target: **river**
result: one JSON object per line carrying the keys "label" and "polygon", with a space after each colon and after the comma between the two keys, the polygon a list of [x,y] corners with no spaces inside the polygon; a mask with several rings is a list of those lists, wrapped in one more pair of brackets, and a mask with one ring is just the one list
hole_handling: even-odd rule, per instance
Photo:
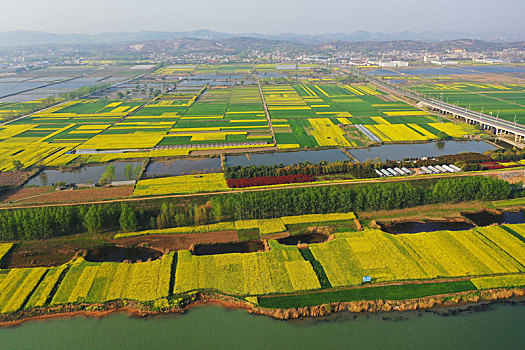
{"label": "river", "polygon": [[447,155],[453,155],[465,152],[472,152],[481,153],[498,148],[484,141],[445,141],[443,142],[435,142],[416,144],[387,144],[376,147],[372,147],[364,149],[352,149],[348,151],[359,161],[362,162],[378,159],[382,161],[391,160],[402,160],[405,158],[412,158],[433,157]]}
{"label": "river", "polygon": [[183,315],[160,316],[142,319],[132,318],[120,313],[99,319],[82,317],[44,321],[32,321],[17,327],[0,329],[0,346],[1,350],[14,349],[234,349],[438,349],[522,349],[525,343],[523,328],[525,321],[525,304],[498,303],[490,305],[472,307],[483,311],[466,311],[446,316],[438,313],[448,313],[446,309],[397,313],[365,314],[341,313],[327,318],[290,321],[280,321],[264,316],[252,315],[243,310],[233,310],[215,306],[203,306],[195,308]]}

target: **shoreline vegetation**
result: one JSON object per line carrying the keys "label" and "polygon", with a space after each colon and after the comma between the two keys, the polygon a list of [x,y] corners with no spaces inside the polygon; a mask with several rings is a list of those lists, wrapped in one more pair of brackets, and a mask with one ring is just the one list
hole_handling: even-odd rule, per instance
{"label": "shoreline vegetation", "polygon": [[198,306],[207,305],[215,305],[233,309],[242,309],[251,314],[268,316],[280,320],[287,320],[308,318],[325,317],[335,313],[345,312],[360,313],[402,312],[477,305],[513,300],[522,301],[525,294],[525,288],[517,288],[503,289],[499,288],[477,292],[471,291],[427,296],[419,298],[396,300],[366,300],[330,303],[305,307],[289,308],[266,308],[257,306],[245,300],[217,293],[197,293],[191,297],[191,302],[183,307],[171,307],[159,309],[153,309],[147,304],[135,301],[114,301],[103,304],[90,304],[66,305],[26,310],[11,314],[0,314],[0,327],[12,327],[19,326],[27,322],[69,318],[80,316],[101,318],[116,313],[125,313],[132,317],[150,317],[175,314],[183,314]]}

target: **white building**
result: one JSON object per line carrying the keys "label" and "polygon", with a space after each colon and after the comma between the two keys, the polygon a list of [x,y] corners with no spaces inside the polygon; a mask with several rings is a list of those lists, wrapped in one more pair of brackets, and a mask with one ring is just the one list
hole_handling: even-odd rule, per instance
{"label": "white building", "polygon": [[409,63],[405,61],[368,61],[368,64],[380,66],[378,67],[408,67],[409,65]]}

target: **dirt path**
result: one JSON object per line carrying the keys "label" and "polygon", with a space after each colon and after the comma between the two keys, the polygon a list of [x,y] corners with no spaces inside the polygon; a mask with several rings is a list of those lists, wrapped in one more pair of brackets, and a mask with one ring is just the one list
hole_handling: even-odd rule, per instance
{"label": "dirt path", "polygon": [[271,120],[267,105],[262,89],[257,73],[256,69],[254,64],[253,66],[255,78],[257,83],[261,99],[262,100],[265,113],[271,133],[273,141],[275,146],[277,146],[274,130]]}

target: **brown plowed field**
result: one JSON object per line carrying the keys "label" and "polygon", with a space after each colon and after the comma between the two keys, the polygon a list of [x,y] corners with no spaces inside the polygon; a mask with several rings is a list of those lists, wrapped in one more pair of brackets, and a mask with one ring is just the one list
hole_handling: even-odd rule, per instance
{"label": "brown plowed field", "polygon": [[25,188],[22,188],[11,191],[5,195],[0,198],[0,202],[3,203],[20,200],[22,199],[41,195],[47,192],[51,192],[53,188],[49,187],[29,187]]}
{"label": "brown plowed field", "polygon": [[129,246],[147,244],[149,247],[163,251],[175,251],[189,249],[192,244],[203,243],[221,243],[238,242],[238,236],[236,231],[230,230],[232,231],[224,231],[203,233],[179,234],[147,235],[123,238],[112,241],[112,243],[123,246]]}
{"label": "brown plowed field", "polygon": [[51,189],[47,187],[22,188],[2,198],[2,202],[5,203],[11,201],[13,205],[30,204],[70,203],[79,203],[92,201],[130,197],[133,192],[133,186],[126,186],[124,187],[114,187],[92,188],[58,191],[53,191],[45,193]]}
{"label": "brown plowed field", "polygon": [[11,171],[9,172],[0,172],[0,186],[19,186],[29,178],[36,172],[34,171]]}

